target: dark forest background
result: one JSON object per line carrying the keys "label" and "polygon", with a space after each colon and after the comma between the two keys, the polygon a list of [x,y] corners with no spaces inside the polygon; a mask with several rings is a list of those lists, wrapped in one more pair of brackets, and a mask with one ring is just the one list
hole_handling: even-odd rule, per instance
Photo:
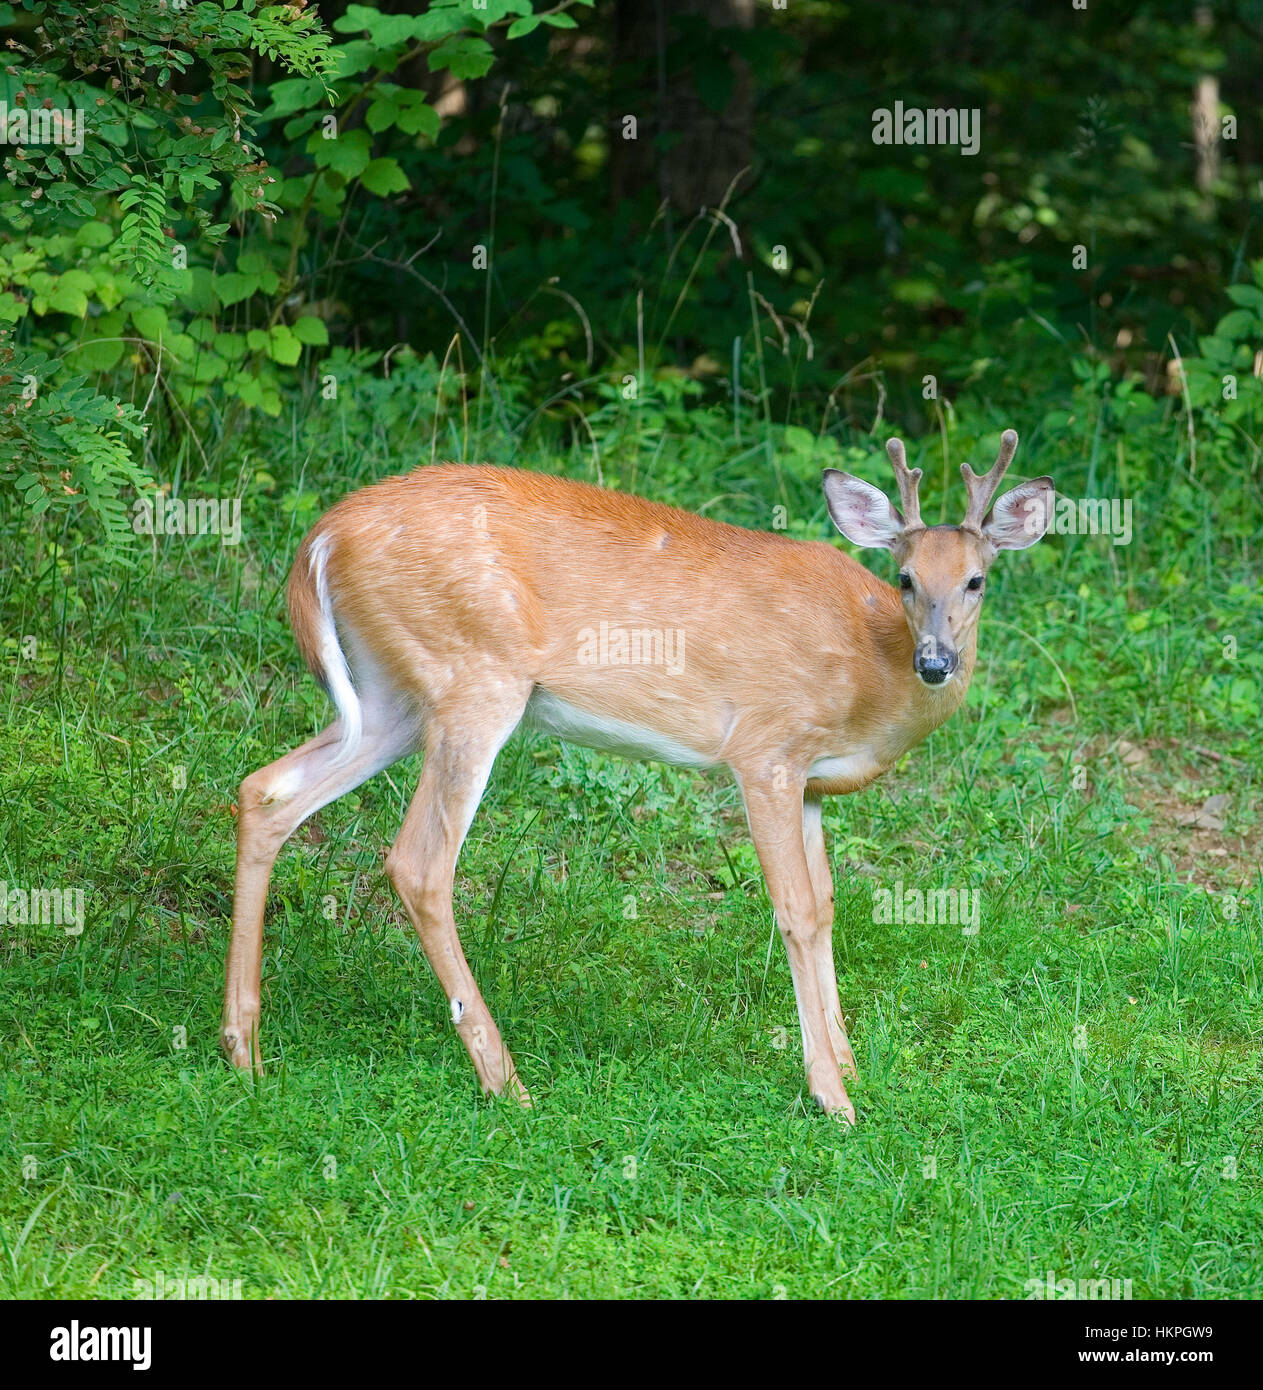
{"label": "dark forest background", "polygon": [[[1263,3],[893,3],[727,0],[575,0],[533,14],[529,0],[275,6],[121,3],[0,5],[11,62],[0,78],[10,113],[25,104],[87,111],[85,152],[10,143],[0,209],[8,234],[0,262],[0,349],[8,362],[0,424],[11,451],[0,472],[28,508],[89,512],[84,539],[122,540],[120,500],[169,479],[171,456],[193,463],[192,433],[266,440],[267,422],[367,375],[377,384],[402,367],[429,420],[476,399],[478,423],[584,439],[611,402],[654,399],[679,425],[686,410],[727,403],[738,439],[786,426],[840,439],[891,417],[912,433],[941,429],[960,399],[1057,409],[1077,380],[1158,400],[1181,397],[1253,439],[1259,418],[1260,100]],[[895,107],[978,110],[979,150],[874,143],[874,112]],[[366,384],[377,423],[390,412]]]}

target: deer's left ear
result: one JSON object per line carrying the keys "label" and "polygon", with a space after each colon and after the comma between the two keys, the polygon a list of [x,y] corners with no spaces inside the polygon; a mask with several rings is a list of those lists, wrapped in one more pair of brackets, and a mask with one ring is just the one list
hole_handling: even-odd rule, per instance
{"label": "deer's left ear", "polygon": [[1044,535],[1052,521],[1055,493],[1053,481],[1050,477],[1040,477],[1012,489],[996,500],[982,528],[982,534],[997,550],[1026,548],[1034,544]]}

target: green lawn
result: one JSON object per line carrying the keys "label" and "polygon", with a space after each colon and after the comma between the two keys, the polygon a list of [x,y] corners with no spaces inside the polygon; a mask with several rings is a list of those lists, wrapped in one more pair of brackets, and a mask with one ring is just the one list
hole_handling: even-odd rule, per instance
{"label": "green lawn", "polygon": [[[515,740],[501,758],[459,867],[457,912],[470,961],[535,1100],[533,1112],[481,1098],[443,999],[381,868],[418,771],[410,760],[321,812],[283,851],[273,881],[264,958],[264,1081],[233,1075],[216,1051],[239,779],[319,728],[328,710],[288,639],[279,590],[296,543],[318,511],[359,480],[429,457],[429,440],[406,455],[351,436],[320,457],[286,423],[243,463],[230,436],[210,444],[245,477],[245,539],[236,549],[209,537],[138,545],[139,565],[110,575],[9,525],[0,582],[5,657],[0,877],[12,887],[83,886],[85,931],[11,922],[1,927],[0,1290],[8,1297],[126,1296],[155,1275],[241,1280],[244,1297],[1023,1297],[1028,1278],[1124,1278],[1136,1297],[1263,1297],[1260,1017],[1258,642],[1263,612],[1249,541],[1259,521],[1220,511],[1231,451],[1203,439],[1192,479],[1178,452],[1181,423],[1119,441],[1116,466],[1163,479],[1137,490],[1137,541],[1060,536],[998,562],[982,625],[979,668],[966,708],[879,784],[826,806],[838,890],[838,978],[860,1067],[855,1130],[817,1113],[805,1097],[792,984],[731,783],[617,761],[538,739]],[[750,525],[783,498],[802,533],[821,534],[817,460],[790,466],[703,438],[686,473],[655,472],[653,442],[606,456],[604,478]],[[1049,471],[1074,496],[1115,466],[1115,446],[1085,423],[1037,439],[1014,473]],[[876,889],[978,889],[981,929],[874,921]],[[588,475],[584,453],[540,449],[516,461]],[[1180,824],[1216,794],[1229,796],[1221,830]],[[845,463],[887,483],[874,441]]]}

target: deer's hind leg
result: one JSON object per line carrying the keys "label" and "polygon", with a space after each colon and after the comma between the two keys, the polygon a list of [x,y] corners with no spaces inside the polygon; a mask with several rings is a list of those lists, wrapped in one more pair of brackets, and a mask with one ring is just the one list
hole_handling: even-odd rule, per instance
{"label": "deer's hind leg", "polygon": [[425,742],[425,759],[419,785],[386,862],[386,870],[418,934],[423,949],[446,995],[453,1024],[468,1052],[485,1092],[512,1095],[526,1105],[531,1102],[465,958],[455,923],[452,895],[457,858],[481,798],[495,758],[520,720],[531,691],[531,682],[512,678],[489,678],[461,689],[448,688],[428,718]]}
{"label": "deer's hind leg", "polygon": [[229,1060],[240,1069],[263,1071],[258,1029],[261,1004],[261,963],[265,905],[272,868],[282,845],[309,816],[415,749],[420,736],[419,720],[399,708],[364,706],[362,737],[354,756],[338,764],[342,729],[340,720],[295,750],[249,775],[241,785],[238,798],[238,843],[231,938],[227,959],[220,1043]]}

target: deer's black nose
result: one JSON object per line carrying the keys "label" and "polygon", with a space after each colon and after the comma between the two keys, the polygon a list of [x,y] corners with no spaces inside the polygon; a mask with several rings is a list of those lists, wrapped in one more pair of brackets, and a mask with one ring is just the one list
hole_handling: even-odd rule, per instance
{"label": "deer's black nose", "polygon": [[932,645],[918,648],[914,662],[915,670],[925,684],[935,685],[942,683],[954,672],[956,665],[956,656]]}

